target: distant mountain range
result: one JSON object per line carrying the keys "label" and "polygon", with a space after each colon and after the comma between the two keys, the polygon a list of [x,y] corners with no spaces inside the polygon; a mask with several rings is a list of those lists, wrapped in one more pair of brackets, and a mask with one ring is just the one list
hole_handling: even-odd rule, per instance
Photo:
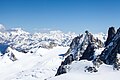
{"label": "distant mountain range", "polygon": [[[34,33],[32,34],[21,29],[22,28],[18,28],[6,29],[1,23],[0,26],[0,43],[3,44],[9,45],[13,48],[19,51],[25,52],[25,53],[29,52],[30,49],[40,47],[48,48],[52,47],[51,45],[53,44],[59,46],[69,46],[73,38],[77,36],[79,34],[77,34],[73,32],[64,33],[64,32],[58,30],[56,31],[50,31],[46,33]],[[106,35],[102,33],[98,33],[100,34],[95,34],[95,37],[97,37],[101,39],[103,42],[105,39]]]}

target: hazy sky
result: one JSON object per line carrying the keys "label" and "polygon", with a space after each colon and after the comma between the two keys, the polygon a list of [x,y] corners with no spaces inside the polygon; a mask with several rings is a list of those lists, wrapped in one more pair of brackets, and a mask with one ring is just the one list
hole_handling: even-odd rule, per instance
{"label": "hazy sky", "polygon": [[35,32],[35,31],[51,29],[52,30],[61,30],[66,32],[70,31],[78,33],[84,32],[86,29],[94,33],[102,32],[106,32],[109,26],[115,26],[116,28],[120,27],[120,0],[0,0],[0,24],[4,24],[7,28],[20,27],[27,31],[31,32]]}

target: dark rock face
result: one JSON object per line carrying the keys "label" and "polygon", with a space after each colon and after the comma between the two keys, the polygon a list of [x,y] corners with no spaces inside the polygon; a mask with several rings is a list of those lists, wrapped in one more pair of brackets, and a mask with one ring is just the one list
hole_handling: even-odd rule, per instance
{"label": "dark rock face", "polygon": [[92,61],[94,67],[95,67],[99,68],[100,66],[101,64],[102,66],[103,62],[100,58],[100,55],[97,55]]}
{"label": "dark rock face", "polygon": [[80,60],[85,59],[90,60],[88,61],[93,60],[94,56],[94,51],[95,53],[94,48],[95,48],[93,44],[88,44],[88,45],[81,58],[80,59]]}
{"label": "dark rock face", "polygon": [[119,70],[120,68],[120,64],[119,60],[120,62],[120,58],[118,59],[116,59],[115,63],[113,65],[113,70]]}
{"label": "dark rock face", "polygon": [[82,53],[80,57],[80,60],[84,59],[91,60],[95,57],[93,57],[94,55],[95,49],[97,49],[103,47],[103,45],[102,41],[101,41],[97,38],[96,40],[93,35],[87,31],[86,30],[86,34],[82,43],[81,46],[80,50]]}
{"label": "dark rock face", "polygon": [[70,55],[66,57],[64,61],[63,61],[59,67],[55,76],[66,73],[67,71],[66,72],[67,68],[66,65],[67,67],[67,65],[72,63],[73,59],[73,55],[71,53]]}
{"label": "dark rock face", "polygon": [[116,62],[117,54],[120,54],[120,27],[117,31],[117,32],[109,43],[106,47],[102,52],[100,56],[100,58],[105,64],[112,65]]}
{"label": "dark rock face", "polygon": [[17,60],[16,56],[12,53],[10,53],[9,55],[8,53],[8,58],[9,56],[10,60],[15,61]]}
{"label": "dark rock face", "polygon": [[114,27],[110,27],[108,31],[108,35],[107,39],[105,43],[105,47],[110,43],[116,32]]}
{"label": "dark rock face", "polygon": [[98,71],[95,67],[87,66],[86,66],[84,71],[87,72],[87,71],[91,73],[94,72],[98,72]]}
{"label": "dark rock face", "polygon": [[[60,65],[55,76],[56,76],[66,73],[66,70],[65,65]],[[61,64],[63,64],[62,62]]]}
{"label": "dark rock face", "polygon": [[73,60],[74,62],[73,55],[71,53],[70,55],[66,57],[63,63],[63,65],[71,64],[72,62]]}
{"label": "dark rock face", "polygon": [[83,36],[83,34],[74,38],[70,45],[70,48],[74,49],[72,48],[76,47],[80,44],[80,40]]}
{"label": "dark rock face", "polygon": [[97,48],[103,48],[104,45],[102,41],[97,38],[96,41],[97,44],[98,42]]}
{"label": "dark rock face", "polygon": [[[75,60],[79,60],[80,58],[90,60],[92,59],[88,58],[89,57],[93,56],[94,50],[94,49],[103,47],[103,45],[102,41],[101,41],[97,38],[96,40],[93,35],[87,31],[84,32],[86,33],[84,37],[83,34],[76,37],[75,37],[70,45],[70,47],[67,52],[66,52],[64,56],[67,56],[69,54],[73,54],[74,61]],[[84,57],[81,57],[82,56]]]}
{"label": "dark rock face", "polygon": [[72,52],[76,53],[77,51],[78,53],[78,49],[79,47],[78,46],[80,45],[82,40],[81,40],[83,36],[83,35],[84,34],[80,35],[74,38],[71,43],[70,46],[70,47],[67,52],[66,52],[64,56],[66,56]]}

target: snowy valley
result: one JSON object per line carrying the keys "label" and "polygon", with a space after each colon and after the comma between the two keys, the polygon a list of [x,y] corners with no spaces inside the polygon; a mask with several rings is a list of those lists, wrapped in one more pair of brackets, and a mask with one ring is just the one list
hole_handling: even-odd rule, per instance
{"label": "snowy valley", "polygon": [[108,31],[108,34],[98,33],[100,34],[93,34],[89,31],[85,31],[85,33],[78,34],[70,32],[66,33],[63,32],[58,30],[56,31],[51,31],[47,33],[34,33],[32,34],[23,30],[20,28],[7,29],[2,25],[0,25],[0,52],[1,50],[0,57],[0,74],[1,80],[81,80],[119,80],[120,68],[120,48],[119,50],[120,44],[120,30],[119,28],[116,32],[114,28],[115,27],[110,27]]}

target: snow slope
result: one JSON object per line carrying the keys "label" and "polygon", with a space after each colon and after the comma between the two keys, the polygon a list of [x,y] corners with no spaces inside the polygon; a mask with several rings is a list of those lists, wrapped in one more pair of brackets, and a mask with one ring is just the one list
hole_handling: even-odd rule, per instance
{"label": "snow slope", "polygon": [[88,61],[82,60],[84,61],[74,62],[72,63],[70,72],[67,73],[62,75],[58,76],[48,79],[49,80],[120,80],[119,73],[120,75],[120,71],[116,71],[112,70],[112,66],[109,66],[104,64],[100,67],[98,72],[96,73],[94,73],[84,72],[85,69],[84,68],[87,64],[88,66],[92,65],[92,63]]}
{"label": "snow slope", "polygon": [[68,48],[69,47],[56,47],[52,49],[48,49],[40,48],[36,51],[37,52],[32,54],[30,53],[26,53],[28,54],[21,53],[15,50],[10,50],[14,53],[18,60],[17,60],[14,62],[9,59],[8,59],[7,55],[1,58],[3,59],[0,59],[0,76],[1,80],[45,80],[43,79],[48,78],[54,76],[59,65],[60,65],[62,58],[58,55],[61,54],[65,53]]}
{"label": "snow slope", "polygon": [[[120,72],[118,71],[114,71],[112,68],[112,66],[104,65],[106,64],[101,65],[101,67],[97,70],[100,70],[96,73],[94,73],[84,72],[85,69],[83,68],[86,66],[90,66],[92,65],[91,61],[85,61],[87,60],[79,61],[74,61],[70,66],[70,71],[68,73],[60,75],[61,76],[54,76],[56,73],[57,69],[61,63],[62,59],[63,60],[61,56],[58,55],[65,53],[67,51],[68,47],[61,47],[57,46],[59,47],[55,47],[52,49],[48,49],[40,48],[35,51],[37,52],[32,54],[30,53],[25,54],[20,52],[19,52],[15,50],[10,50],[14,53],[18,60],[14,62],[10,61],[7,56],[2,57],[2,59],[0,59],[0,76],[1,80],[45,80],[43,79],[52,80],[119,80],[119,76]],[[101,52],[102,49],[98,50],[96,52],[98,55],[100,51]]]}

